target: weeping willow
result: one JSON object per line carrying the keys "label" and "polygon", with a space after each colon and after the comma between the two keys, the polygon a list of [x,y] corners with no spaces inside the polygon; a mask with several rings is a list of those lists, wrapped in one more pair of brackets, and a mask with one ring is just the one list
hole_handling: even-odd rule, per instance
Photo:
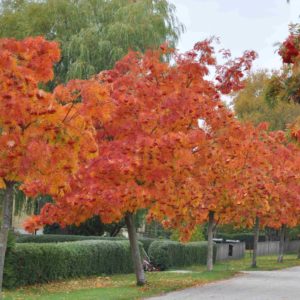
{"label": "weeping willow", "polygon": [[60,43],[62,51],[62,60],[56,67],[56,83],[65,82],[70,79],[78,78],[85,79],[102,70],[110,68],[131,49],[143,52],[149,48],[156,48],[166,41],[175,46],[180,35],[185,29],[175,16],[175,6],[164,0],[42,0],[38,1],[22,0],[4,0],[2,6],[0,14],[0,37],[8,37],[23,38],[27,36],[43,35],[50,40],[55,40]]}
{"label": "weeping willow", "polygon": [[[38,203],[45,197],[39,196],[35,198],[34,199],[26,196],[22,191],[18,189],[18,185],[16,185],[14,189],[14,198],[13,215],[15,216],[30,215],[36,212],[37,208],[40,204]],[[4,198],[4,190],[0,190],[0,216],[2,216],[2,206]],[[1,222],[1,217],[0,219],[0,224]]]}

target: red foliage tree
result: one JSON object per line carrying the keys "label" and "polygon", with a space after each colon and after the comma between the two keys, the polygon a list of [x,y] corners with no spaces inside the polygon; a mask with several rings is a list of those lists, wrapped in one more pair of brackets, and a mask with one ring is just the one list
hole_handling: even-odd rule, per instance
{"label": "red foliage tree", "polygon": [[3,271],[8,231],[11,225],[13,201],[13,193],[17,183],[21,183],[21,188],[29,195],[43,194],[62,195],[69,190],[68,177],[77,171],[79,161],[86,161],[94,156],[97,151],[97,147],[94,137],[95,132],[93,127],[91,118],[83,112],[88,109],[82,103],[73,103],[65,104],[57,102],[52,93],[42,90],[40,86],[53,78],[53,64],[60,59],[60,52],[56,43],[46,41],[40,37],[18,41],[11,39],[4,39],[0,40],[0,169],[0,176],[1,188],[5,189],[5,195],[3,205],[3,214],[1,231],[0,272],[0,286],[2,286]]}
{"label": "red foliage tree", "polygon": [[[100,155],[82,167],[70,183],[71,192],[55,199],[55,204],[46,205],[39,216],[27,221],[26,228],[31,231],[37,226],[57,222],[63,225],[82,222],[96,214],[105,222],[117,221],[124,216],[127,224],[138,285],[145,282],[131,216],[139,209],[148,208],[150,217],[162,219],[180,216],[184,207],[176,208],[187,201],[197,206],[204,197],[193,176],[195,161],[201,167],[202,156],[210,157],[208,152],[216,141],[213,137],[226,135],[227,127],[233,128],[236,123],[233,114],[220,102],[220,95],[242,87],[243,72],[249,70],[252,61],[255,57],[255,52],[246,52],[242,58],[228,61],[224,66],[217,66],[211,41],[207,40],[196,44],[193,50],[181,55],[163,45],[159,51],[149,51],[144,55],[131,51],[125,58],[118,62],[113,70],[103,72],[88,81],[72,81],[64,87],[59,87],[56,91],[57,97],[62,99],[69,95],[74,95],[74,85],[78,89],[83,102],[89,102],[94,96],[91,86],[109,92],[105,94],[116,107],[111,120],[93,123],[97,131],[97,139]],[[217,81],[208,81],[209,67],[217,69]],[[172,66],[161,58],[167,53],[175,62]],[[207,126],[198,127],[200,118]]]}

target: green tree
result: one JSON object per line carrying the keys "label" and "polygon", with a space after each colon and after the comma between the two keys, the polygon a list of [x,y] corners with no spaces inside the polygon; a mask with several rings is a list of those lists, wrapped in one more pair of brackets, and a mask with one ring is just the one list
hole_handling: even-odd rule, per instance
{"label": "green tree", "polygon": [[[293,123],[300,115],[300,104],[290,101],[277,100],[275,93],[274,96],[270,95],[270,85],[274,86],[273,82],[277,75],[275,74],[271,75],[266,71],[258,71],[258,72],[251,74],[247,80],[245,88],[234,96],[233,102],[234,104],[234,109],[239,119],[245,121],[249,121],[255,124],[258,124],[262,122],[269,122],[271,130],[285,130],[289,124]],[[266,96],[268,93],[268,102]]]}
{"label": "green tree", "polygon": [[59,41],[62,49],[62,60],[56,66],[56,82],[64,82],[70,79],[79,78],[84,79],[105,69],[109,69],[131,49],[143,52],[149,48],[156,48],[166,41],[173,45],[177,43],[180,33],[185,29],[175,16],[175,7],[166,0],[83,0],[4,0],[1,7],[0,20],[0,37],[14,37],[19,39],[30,36],[44,35],[47,39]]}

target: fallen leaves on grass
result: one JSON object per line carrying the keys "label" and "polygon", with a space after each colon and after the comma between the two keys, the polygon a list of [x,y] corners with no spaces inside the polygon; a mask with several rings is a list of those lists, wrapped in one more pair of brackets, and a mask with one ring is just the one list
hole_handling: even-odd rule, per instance
{"label": "fallen leaves on grass", "polygon": [[72,291],[77,290],[96,288],[110,287],[112,285],[112,281],[110,277],[92,277],[88,278],[83,278],[64,281],[59,281],[43,284],[38,284],[30,286],[17,289],[16,291],[21,292],[23,291],[29,294],[36,291],[52,293],[56,293],[61,292],[68,293]]}

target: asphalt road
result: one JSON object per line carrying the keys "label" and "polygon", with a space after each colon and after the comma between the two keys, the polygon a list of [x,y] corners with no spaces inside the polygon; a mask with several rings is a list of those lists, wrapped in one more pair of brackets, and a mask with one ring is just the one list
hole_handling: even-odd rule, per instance
{"label": "asphalt road", "polygon": [[149,298],[149,300],[195,300],[246,300],[300,300],[300,267],[295,267],[278,271],[257,271],[243,272],[241,275],[228,280],[221,281],[209,284],[203,286],[195,287],[176,292],[172,292],[162,296]]}

